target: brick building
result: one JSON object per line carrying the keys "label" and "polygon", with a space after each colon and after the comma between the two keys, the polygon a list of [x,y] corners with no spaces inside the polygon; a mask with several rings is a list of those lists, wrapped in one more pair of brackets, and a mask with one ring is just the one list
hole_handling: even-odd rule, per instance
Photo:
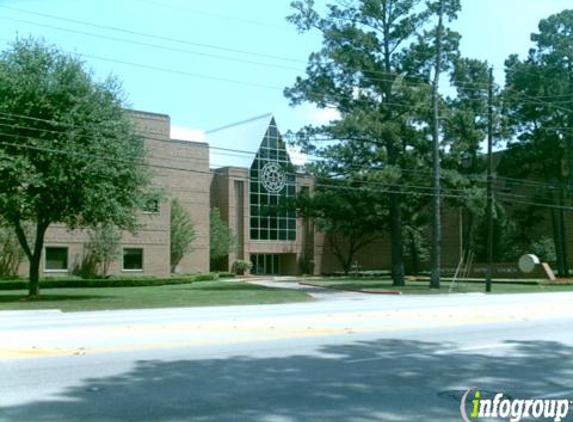
{"label": "brick building", "polygon": [[[197,234],[190,253],[182,259],[176,270],[180,273],[209,272],[209,212],[212,207],[218,207],[234,235],[236,247],[223,264],[224,269],[229,269],[237,258],[253,262],[253,274],[270,274],[330,273],[342,270],[323,234],[315,231],[311,222],[300,218],[293,209],[285,206],[297,194],[303,192],[312,196],[312,178],[297,171],[273,116],[268,114],[205,132],[204,141],[193,141],[189,135],[180,140],[167,115],[136,111],[129,111],[149,150],[149,163],[154,175],[154,183],[166,193],[164,201],[140,215],[141,230],[135,235],[123,232],[121,243],[121,258],[111,264],[110,274],[167,276],[170,272],[170,199],[177,198],[191,215]],[[60,276],[71,273],[81,264],[88,236],[84,230],[69,231],[64,225],[52,225],[46,235],[41,270],[44,276]],[[364,249],[357,259],[357,263],[361,268],[384,269],[390,266],[389,239],[384,238]],[[449,218],[444,222],[448,248],[444,255],[447,265],[455,265],[459,258],[458,218]],[[22,276],[27,273],[26,265],[21,265]]]}

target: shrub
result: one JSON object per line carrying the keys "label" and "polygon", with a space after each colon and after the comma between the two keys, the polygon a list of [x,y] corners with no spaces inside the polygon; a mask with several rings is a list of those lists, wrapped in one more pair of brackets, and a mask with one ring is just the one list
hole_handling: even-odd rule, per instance
{"label": "shrub", "polygon": [[217,280],[219,279],[219,275],[215,273],[210,273],[208,274],[201,274],[193,277],[193,281],[210,281]]}
{"label": "shrub", "polygon": [[[199,281],[213,281],[218,279],[217,274],[200,274],[191,276],[176,276],[168,278],[142,277],[132,278],[120,277],[101,279],[83,279],[71,277],[65,278],[49,278],[43,279],[41,283],[43,288],[94,288],[125,287],[146,287],[168,285],[172,285],[187,284]],[[0,281],[0,290],[25,290],[28,285],[27,280],[20,280]]]}
{"label": "shrub", "polygon": [[120,241],[121,243],[121,235],[114,225],[100,225],[90,230],[88,234],[89,238],[85,246],[85,255],[79,268],[76,273],[85,279],[106,278],[111,262],[119,258],[121,254]]}
{"label": "shrub", "polygon": [[234,245],[234,240],[229,226],[225,223],[221,217],[220,210],[217,208],[213,208],[210,213],[210,260],[211,270],[216,269],[232,250]]}
{"label": "shrub", "polygon": [[242,260],[236,260],[233,264],[232,268],[233,268],[234,273],[238,275],[243,275],[244,273],[252,268],[252,264],[250,261]]}
{"label": "shrub", "polygon": [[171,271],[174,272],[181,259],[191,250],[191,246],[197,235],[196,231],[192,222],[191,217],[187,211],[177,199],[173,199],[171,206],[171,219],[170,242],[171,252],[170,259]]}
{"label": "shrub", "polygon": [[531,249],[533,253],[539,257],[542,262],[553,263],[557,261],[555,246],[555,244],[552,238],[547,236],[543,236],[538,241],[531,243]]}

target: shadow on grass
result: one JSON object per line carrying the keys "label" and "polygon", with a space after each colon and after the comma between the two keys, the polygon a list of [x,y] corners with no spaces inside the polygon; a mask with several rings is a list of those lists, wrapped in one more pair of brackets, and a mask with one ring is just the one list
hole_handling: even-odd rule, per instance
{"label": "shadow on grass", "polygon": [[308,422],[344,421],[349,422],[383,421],[402,422],[419,421],[444,422],[460,422],[460,397],[467,388],[474,387],[495,392],[502,392],[514,398],[531,398],[570,389],[569,381],[573,370],[573,348],[560,342],[546,341],[507,341],[515,353],[502,359],[493,359],[485,354],[451,351],[447,355],[435,353],[456,344],[398,339],[381,339],[325,346],[303,353],[289,349],[286,341],[284,351],[215,358],[170,361],[141,360],[123,372],[110,370],[109,375],[82,379],[40,398],[28,397],[25,403],[3,406],[0,422],[28,421],[43,422],[124,422],[133,421],[156,422],[189,421],[212,422]]}
{"label": "shadow on grass", "polygon": [[0,303],[36,303],[47,302],[70,301],[88,300],[99,299],[105,299],[110,298],[110,296],[96,295],[59,295],[49,294],[41,295],[36,298],[30,298],[26,295],[22,294],[16,294],[12,295],[0,294]]}

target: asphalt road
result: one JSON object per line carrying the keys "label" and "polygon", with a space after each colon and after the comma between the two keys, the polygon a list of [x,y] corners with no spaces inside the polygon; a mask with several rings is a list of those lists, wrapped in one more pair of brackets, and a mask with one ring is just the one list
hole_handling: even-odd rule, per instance
{"label": "asphalt road", "polygon": [[255,422],[370,421],[460,421],[460,397],[469,386],[504,393],[515,398],[557,397],[573,399],[573,293],[488,296],[478,294],[431,297],[344,295],[312,303],[282,305],[104,312],[65,314],[54,312],[0,312],[0,422],[100,422],[251,421]]}

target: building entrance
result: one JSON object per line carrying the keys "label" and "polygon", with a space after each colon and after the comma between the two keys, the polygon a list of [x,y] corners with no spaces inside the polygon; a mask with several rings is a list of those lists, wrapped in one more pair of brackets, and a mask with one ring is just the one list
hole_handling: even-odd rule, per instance
{"label": "building entrance", "polygon": [[251,258],[252,265],[251,274],[277,275],[281,274],[280,257],[278,254],[251,254],[250,258]]}

